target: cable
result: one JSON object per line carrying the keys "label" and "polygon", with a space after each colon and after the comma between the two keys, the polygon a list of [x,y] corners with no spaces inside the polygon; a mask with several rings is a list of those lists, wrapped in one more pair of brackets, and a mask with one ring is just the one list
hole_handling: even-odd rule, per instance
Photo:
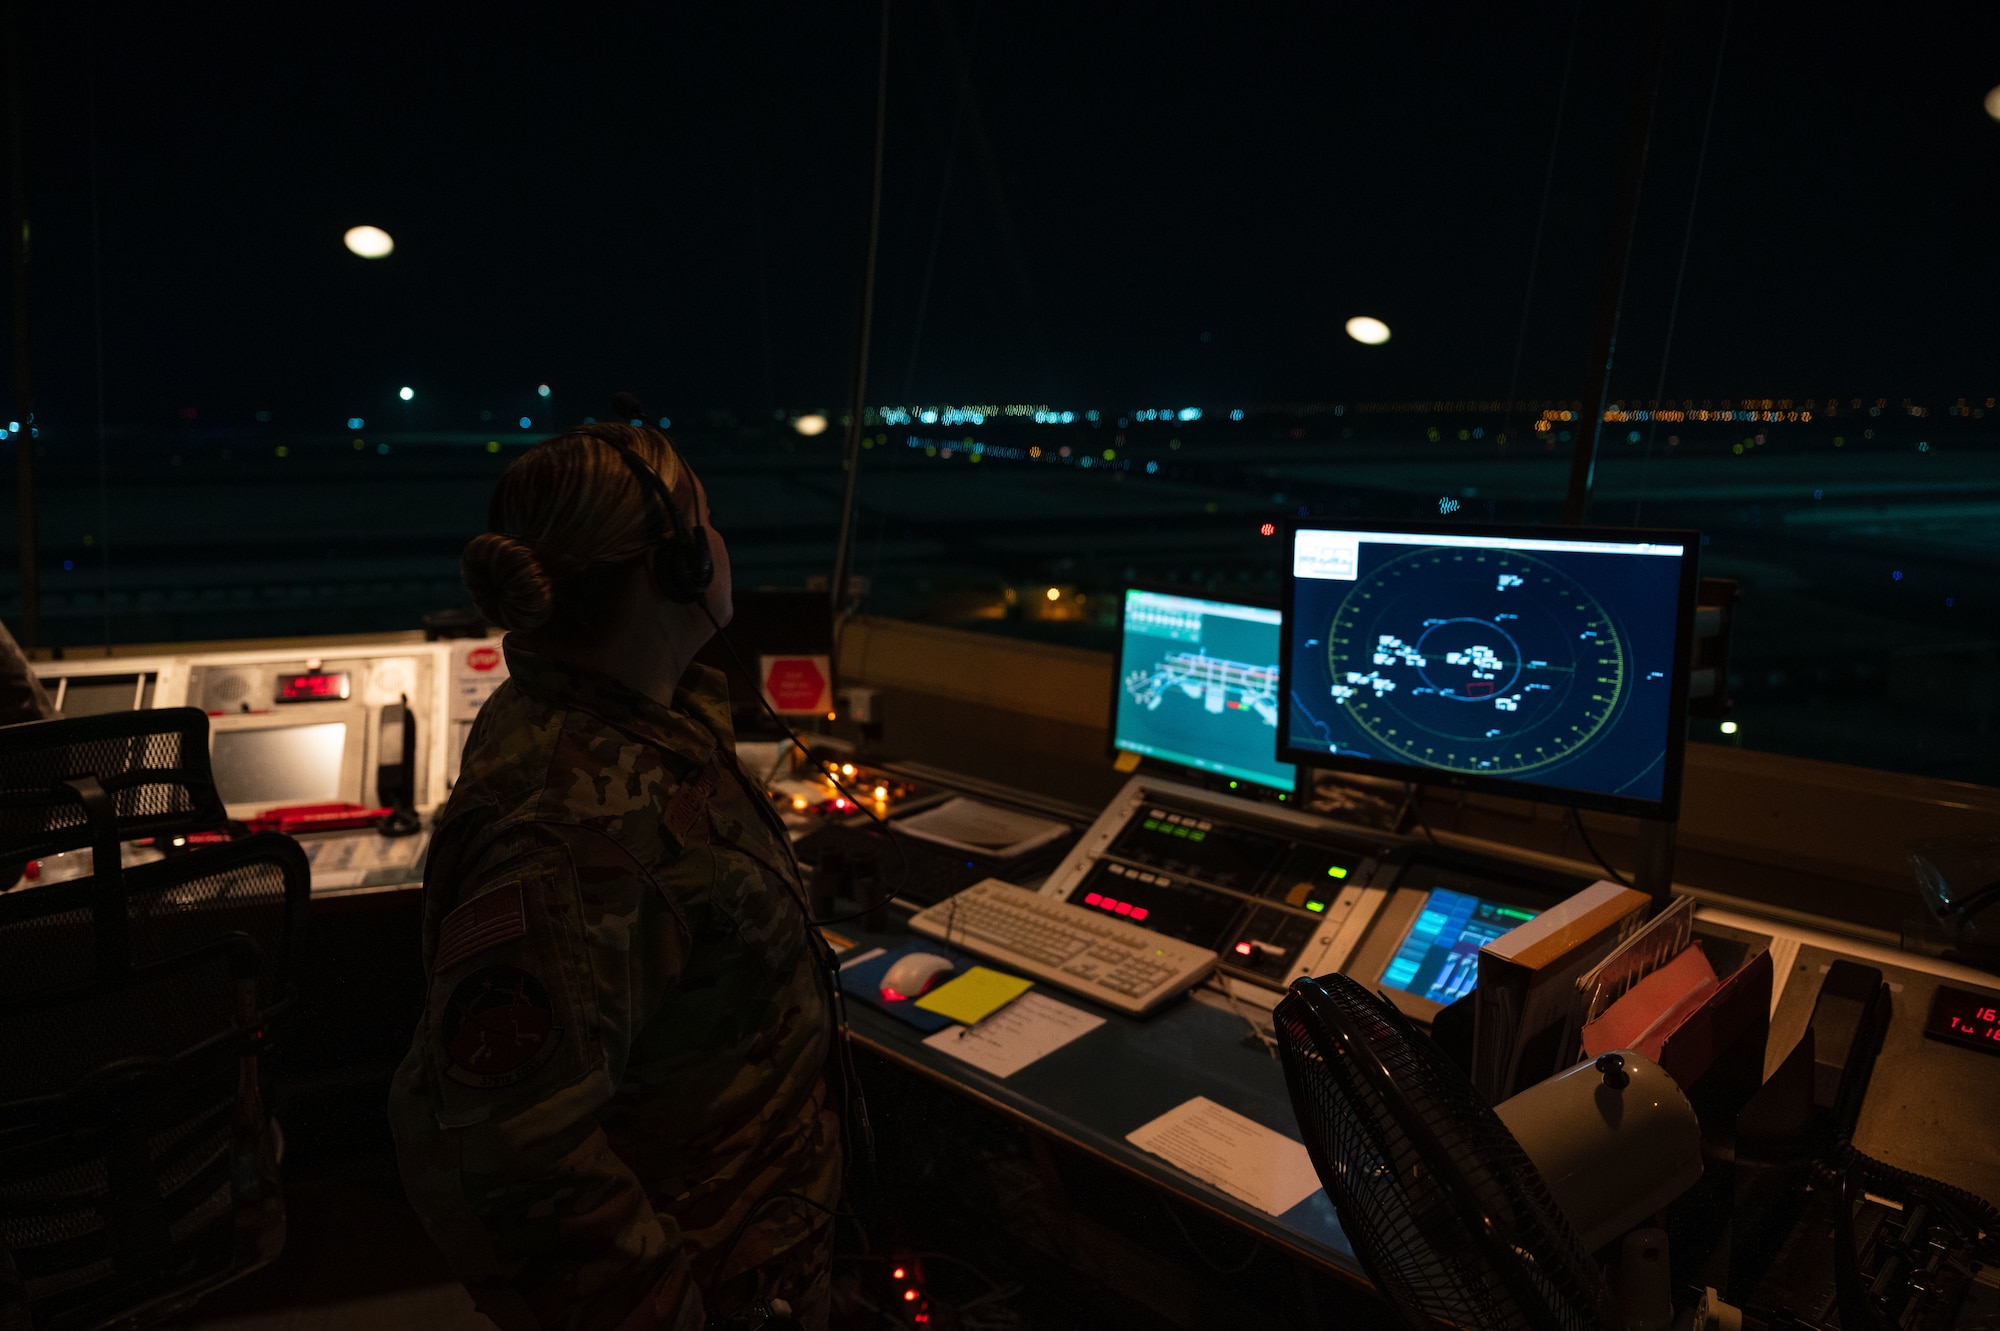
{"label": "cable", "polygon": [[[788,877],[786,881],[806,923],[807,944],[821,962],[817,969],[825,986],[834,1026],[833,1047],[842,1082],[843,1150],[851,1149],[852,1139],[858,1135],[865,1167],[859,1183],[872,1203],[878,1184],[876,1151],[873,1130],[848,1034],[849,1024],[839,962],[823,932],[825,926],[858,916],[837,916],[830,919],[815,919],[802,887]],[[697,602],[740,673],[748,680],[765,711],[801,752],[810,757],[810,751],[778,716],[703,598]],[[760,790],[751,787],[739,760],[725,765],[753,805],[769,803]],[[830,769],[825,774],[857,806],[861,805]],[[893,892],[869,909],[878,909],[895,896]],[[880,825],[881,820],[869,810],[863,810]],[[902,867],[907,880],[907,857]]]}
{"label": "cable", "polygon": [[[1438,844],[1435,835],[1422,814],[1421,803],[1416,784],[1412,782],[1405,782],[1406,797],[1403,814],[1413,817],[1429,842],[1434,845]],[[1403,815],[1398,815],[1398,828],[1402,826]]]}
{"label": "cable", "polygon": [[1676,326],[1707,152],[1719,90],[1733,4],[1733,0],[1725,7],[1701,141],[1690,199],[1679,262],[1661,356],[1660,368],[1654,397],[1655,407],[1648,433],[1640,486],[1635,501],[1633,523],[1638,524],[1643,507],[1659,420],[1658,404],[1663,394],[1673,337]]}
{"label": "cable", "polygon": [[1607,875],[1623,886],[1630,888],[1634,884],[1610,865],[1598,851],[1591,839],[1583,823],[1577,808],[1571,805],[1569,811],[1573,825],[1591,856]]}
{"label": "cable", "polygon": [[1572,21],[1547,162],[1539,212],[1531,253],[1522,311],[1505,405],[1500,437],[1504,440],[1510,428],[1520,364],[1524,348],[1545,227],[1573,63],[1582,4],[1580,0],[1574,0]]}
{"label": "cable", "polygon": [[855,1219],[859,1213],[831,1207],[801,1193],[785,1190],[768,1193],[755,1204],[738,1223],[715,1260],[712,1269],[717,1272],[723,1271],[728,1261],[753,1219],[766,1208],[778,1201],[789,1200],[800,1202],[836,1220],[842,1218]]}
{"label": "cable", "polygon": [[[842,781],[834,764],[819,764],[821,772],[848,800],[853,807],[867,817],[898,853],[900,870],[896,886],[861,909],[847,914],[823,918],[812,917],[809,906],[806,911],[809,922],[816,926],[827,926],[851,921],[877,912],[899,897],[909,881],[908,852],[883,817],[864,805],[856,793]],[[748,683],[764,712],[803,756],[812,761],[811,750],[774,710],[762,689],[704,600],[697,603],[743,679]],[[750,791],[753,799],[762,798]]]}

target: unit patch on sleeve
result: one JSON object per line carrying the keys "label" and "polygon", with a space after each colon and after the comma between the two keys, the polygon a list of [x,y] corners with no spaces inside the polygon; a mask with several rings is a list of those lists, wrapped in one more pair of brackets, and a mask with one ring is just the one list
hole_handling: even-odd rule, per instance
{"label": "unit patch on sleeve", "polygon": [[487,1089],[516,1085],[537,1070],[559,1046],[560,1030],[554,1026],[554,1012],[547,990],[535,977],[517,966],[498,965],[483,968],[458,983],[446,1004],[442,1027],[444,1051],[448,1059],[447,1075],[463,1084]]}
{"label": "unit patch on sleeve", "polygon": [[664,826],[677,843],[687,846],[691,839],[704,839],[696,836],[698,830],[705,828],[704,814],[710,797],[719,782],[720,769],[712,759],[697,778],[682,785],[668,802],[663,819]]}
{"label": "unit patch on sleeve", "polygon": [[481,951],[521,936],[527,932],[522,885],[516,880],[481,893],[453,909],[441,922],[433,970],[440,975]]}

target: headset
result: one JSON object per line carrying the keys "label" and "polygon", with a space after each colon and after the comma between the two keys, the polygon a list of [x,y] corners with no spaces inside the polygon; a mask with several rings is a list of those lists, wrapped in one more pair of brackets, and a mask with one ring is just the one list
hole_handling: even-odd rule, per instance
{"label": "headset", "polygon": [[[656,500],[661,511],[661,529],[651,552],[650,566],[656,586],[667,599],[680,605],[701,603],[714,577],[714,558],[708,535],[693,511],[683,518],[660,474],[631,448],[616,428],[587,424],[573,428],[569,433],[585,435],[613,447],[633,473],[642,490]],[[613,398],[613,411],[639,425],[641,431],[652,432],[642,423],[639,403],[629,393],[618,393]]]}

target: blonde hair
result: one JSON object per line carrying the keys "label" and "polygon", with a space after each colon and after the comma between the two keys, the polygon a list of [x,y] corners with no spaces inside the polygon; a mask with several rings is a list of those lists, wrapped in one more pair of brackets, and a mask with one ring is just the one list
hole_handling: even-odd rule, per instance
{"label": "blonde hair", "polygon": [[[462,555],[460,574],[482,616],[501,628],[556,640],[589,641],[609,630],[633,562],[650,551],[661,537],[694,518],[693,475],[665,435],[625,424],[603,423],[582,426],[540,443],[508,467],[497,483],[489,507],[489,531],[473,538]],[[654,469],[674,499],[674,512],[662,515],[658,501],[620,454],[620,444]]]}

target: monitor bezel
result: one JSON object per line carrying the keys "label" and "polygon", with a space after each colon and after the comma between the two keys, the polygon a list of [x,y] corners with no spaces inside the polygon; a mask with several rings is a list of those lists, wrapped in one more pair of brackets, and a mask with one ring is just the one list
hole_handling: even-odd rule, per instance
{"label": "monitor bezel", "polygon": [[1122,584],[1118,596],[1118,613],[1107,721],[1106,752],[1114,765],[1124,756],[1171,770],[1177,778],[1204,783],[1238,780],[1238,792],[1247,786],[1253,794],[1285,795],[1287,805],[1298,800],[1307,780],[1293,762],[1293,785],[1289,790],[1244,777],[1233,778],[1229,775],[1120,747],[1117,743],[1119,704],[1123,688],[1125,632],[1125,616],[1129,593],[1137,592],[1280,612],[1280,649],[1284,648],[1283,609],[1273,598],[1219,595],[1182,586],[1134,581]]}
{"label": "monitor bezel", "polygon": [[[1276,758],[1303,766],[1390,778],[1421,786],[1434,786],[1664,821],[1678,819],[1684,765],[1693,616],[1699,592],[1700,533],[1690,530],[1421,522],[1390,522],[1313,519],[1291,521],[1283,525],[1285,563],[1281,574],[1280,689],[1286,702],[1285,721],[1278,729]],[[1408,764],[1291,747],[1288,705],[1292,689],[1296,578],[1293,572],[1297,534],[1308,529],[1507,539],[1556,540],[1627,544],[1677,544],[1683,547],[1670,682],[1671,693],[1661,799],[1655,800],[1604,794],[1544,783],[1439,771]]]}

